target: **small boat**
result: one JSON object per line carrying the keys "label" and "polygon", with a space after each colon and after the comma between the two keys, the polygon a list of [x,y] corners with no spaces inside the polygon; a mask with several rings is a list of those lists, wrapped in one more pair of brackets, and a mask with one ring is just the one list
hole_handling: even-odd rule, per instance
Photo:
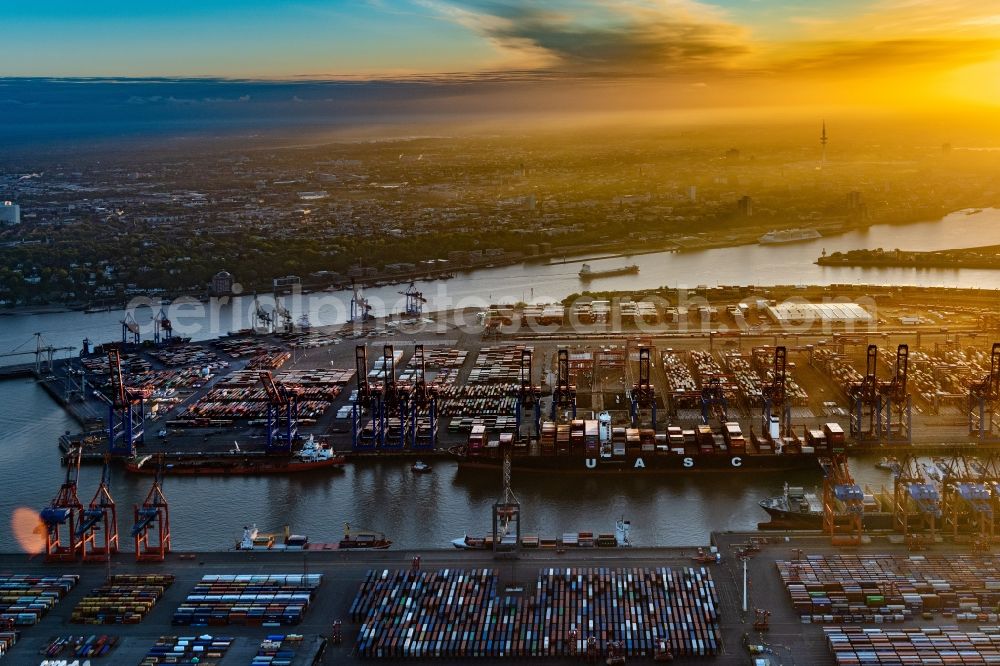
{"label": "small boat", "polygon": [[897,459],[893,456],[886,457],[882,457],[874,466],[878,469],[888,471],[892,471],[897,468],[899,464]]}
{"label": "small boat", "polygon": [[411,470],[415,473],[428,473],[432,471],[432,466],[419,460],[412,465]]}
{"label": "small boat", "polygon": [[167,430],[164,428],[158,432],[158,437],[161,438],[165,438],[167,435]]}

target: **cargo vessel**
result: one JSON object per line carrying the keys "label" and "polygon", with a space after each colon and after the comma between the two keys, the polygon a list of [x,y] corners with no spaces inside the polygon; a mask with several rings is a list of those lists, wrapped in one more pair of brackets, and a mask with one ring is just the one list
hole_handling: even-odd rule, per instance
{"label": "cargo vessel", "polygon": [[515,440],[513,433],[501,433],[496,439],[488,440],[483,426],[474,426],[467,444],[450,449],[461,469],[495,469],[503,465],[502,445],[511,446],[511,468],[516,471],[645,474],[711,472],[729,473],[800,470],[820,470],[819,457],[844,446],[844,431],[837,423],[828,423],[821,429],[806,431],[806,439],[786,438],[780,440],[754,435],[747,441],[736,422],[725,423],[721,433],[714,432],[707,424],[690,430],[672,426],[659,433],[651,429],[612,427],[610,415],[603,411],[596,420],[574,420],[566,424],[543,423],[538,444]]}
{"label": "cargo vessel", "polygon": [[[570,547],[593,548],[620,548],[631,547],[632,543],[630,535],[631,523],[623,517],[616,521],[615,533],[600,533],[596,535],[592,532],[564,533],[561,538],[540,538],[536,536],[526,535],[521,537],[521,548],[527,548],[556,549]],[[483,537],[466,536],[452,540],[451,544],[457,549],[468,550],[488,550],[493,548],[493,535],[487,535]]]}
{"label": "cargo vessel", "polygon": [[806,492],[802,487],[790,486],[786,482],[782,496],[768,498],[760,501],[759,505],[766,511],[771,518],[771,523],[760,523],[758,528],[785,529],[821,529],[823,520],[823,505],[816,492]]}
{"label": "cargo vessel", "polygon": [[596,278],[630,274],[636,274],[640,271],[638,265],[631,265],[609,269],[599,270],[593,270],[589,264],[583,264],[581,269],[578,274],[580,280],[588,280]]}
{"label": "cargo vessel", "polygon": [[387,550],[392,544],[382,533],[359,530],[351,530],[349,524],[345,524],[344,537],[338,542],[328,543],[310,542],[308,536],[291,533],[286,525],[283,540],[279,542],[276,534],[261,533],[255,524],[243,527],[243,534],[240,540],[236,542],[235,549],[242,551],[279,551],[330,550]]}
{"label": "cargo vessel", "polygon": [[[788,529],[818,530],[823,528],[824,514],[823,500],[817,491],[809,492],[798,486],[791,486],[785,483],[783,495],[762,500],[758,503],[770,517],[771,521],[758,523],[758,529],[764,530],[771,529],[783,530]],[[892,503],[892,496],[884,490],[874,490],[866,486],[861,493],[861,516],[863,528],[867,530],[891,529],[893,524],[893,512],[886,510]]]}
{"label": "cargo vessel", "polygon": [[798,242],[818,239],[822,237],[820,233],[814,229],[808,228],[795,228],[784,230],[774,230],[766,233],[758,238],[758,243],[763,245],[772,244],[778,244]]}
{"label": "cargo vessel", "polygon": [[[165,474],[180,475],[239,475],[282,474],[321,470],[338,470],[343,468],[347,459],[325,444],[316,442],[311,436],[301,448],[290,456],[241,451],[238,447],[228,452],[199,455],[195,454],[164,454],[162,460],[162,470]],[[126,470],[131,473],[142,474],[155,474],[160,464],[152,462],[153,456],[147,455],[134,457],[126,463]]]}

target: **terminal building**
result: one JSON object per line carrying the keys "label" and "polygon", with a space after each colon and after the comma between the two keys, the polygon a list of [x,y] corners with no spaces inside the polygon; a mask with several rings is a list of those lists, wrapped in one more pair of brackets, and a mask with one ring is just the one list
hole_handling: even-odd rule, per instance
{"label": "terminal building", "polygon": [[768,306],[767,313],[776,324],[798,324],[810,322],[836,324],[871,324],[874,320],[872,315],[860,305],[852,302],[844,303],[808,303],[787,302]]}

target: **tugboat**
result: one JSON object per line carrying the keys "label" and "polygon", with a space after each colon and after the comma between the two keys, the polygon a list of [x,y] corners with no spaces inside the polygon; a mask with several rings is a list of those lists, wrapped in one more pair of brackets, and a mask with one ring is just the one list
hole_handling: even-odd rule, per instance
{"label": "tugboat", "polygon": [[876,468],[881,470],[888,471],[892,471],[898,467],[898,460],[893,455],[888,457],[882,457],[875,465]]}
{"label": "tugboat", "polygon": [[790,486],[785,482],[783,496],[761,500],[759,504],[771,517],[771,522],[758,524],[758,529],[821,529],[823,517],[823,508],[820,500],[815,492],[805,492],[803,488],[798,486]]}
{"label": "tugboat", "polygon": [[432,470],[432,466],[419,460],[412,465],[411,470],[415,473],[421,474],[426,473],[430,473]]}

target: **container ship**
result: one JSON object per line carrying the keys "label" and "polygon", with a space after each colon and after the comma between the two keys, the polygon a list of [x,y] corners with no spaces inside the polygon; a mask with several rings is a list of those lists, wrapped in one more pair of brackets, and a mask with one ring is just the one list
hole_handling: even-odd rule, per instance
{"label": "container ship", "polygon": [[828,423],[821,429],[807,430],[804,440],[793,436],[779,440],[755,435],[747,442],[737,422],[725,423],[721,433],[714,432],[707,424],[690,430],[671,425],[663,434],[650,429],[612,427],[608,412],[602,412],[596,420],[576,420],[562,424],[544,422],[538,445],[515,441],[513,433],[500,433],[497,439],[487,440],[484,426],[474,426],[467,444],[451,450],[461,469],[494,469],[503,465],[502,445],[512,446],[511,468],[520,471],[576,471],[584,473],[608,473],[641,474],[711,472],[730,473],[819,469],[819,458],[835,450],[842,450],[845,442],[843,429],[837,423]]}
{"label": "container ship", "polygon": [[[282,474],[331,469],[342,469],[346,461],[345,457],[336,453],[328,446],[316,442],[311,436],[300,449],[290,456],[240,451],[238,447],[226,453],[210,454],[164,454],[162,462],[162,470],[165,474],[180,475],[239,475]],[[134,458],[126,463],[126,470],[131,473],[144,474],[155,474],[160,465],[149,461],[154,457],[148,455]]]}
{"label": "container ship", "polygon": [[778,244],[798,242],[812,240],[823,237],[820,233],[814,229],[808,228],[796,228],[785,230],[774,230],[764,234],[758,238],[758,243],[765,245],[770,244]]}
{"label": "container ship", "polygon": [[638,265],[631,265],[609,269],[601,270],[593,270],[589,264],[583,264],[581,269],[578,274],[580,280],[588,280],[596,278],[630,274],[636,274],[640,271]]}

